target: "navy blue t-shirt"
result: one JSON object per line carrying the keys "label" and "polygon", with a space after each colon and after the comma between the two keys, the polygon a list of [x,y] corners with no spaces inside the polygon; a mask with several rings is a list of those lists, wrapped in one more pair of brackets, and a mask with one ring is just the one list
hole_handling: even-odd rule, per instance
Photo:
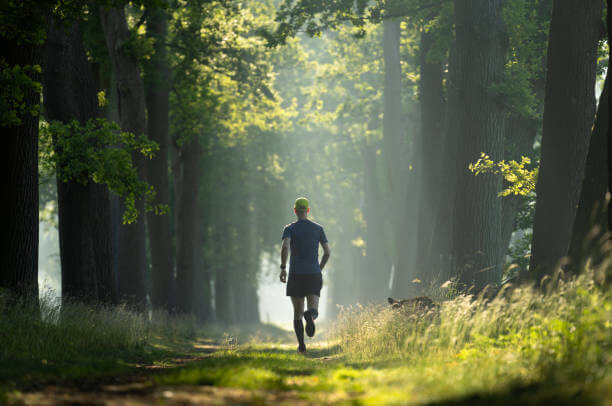
{"label": "navy blue t-shirt", "polygon": [[307,219],[302,219],[286,226],[284,230],[282,239],[290,238],[290,273],[302,274],[313,273],[321,273],[318,257],[318,251],[319,243],[327,243],[328,241],[322,226]]}

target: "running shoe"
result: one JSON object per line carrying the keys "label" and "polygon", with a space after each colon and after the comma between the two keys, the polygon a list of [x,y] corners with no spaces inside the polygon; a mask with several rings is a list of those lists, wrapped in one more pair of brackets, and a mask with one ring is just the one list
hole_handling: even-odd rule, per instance
{"label": "running shoe", "polygon": [[310,310],[308,310],[304,312],[304,317],[306,321],[306,325],[305,328],[306,333],[309,337],[313,337],[315,333],[315,326],[313,318],[311,313]]}

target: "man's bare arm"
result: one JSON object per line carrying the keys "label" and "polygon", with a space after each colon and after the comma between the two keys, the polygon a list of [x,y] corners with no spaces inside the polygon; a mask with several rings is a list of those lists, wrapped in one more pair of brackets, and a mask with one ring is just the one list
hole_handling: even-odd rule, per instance
{"label": "man's bare arm", "polygon": [[281,269],[280,278],[281,282],[285,283],[286,281],[286,270],[284,269],[286,266],[288,257],[290,242],[290,238],[284,238],[282,242],[281,251]]}
{"label": "man's bare arm", "polygon": [[330,257],[331,252],[329,246],[330,245],[326,242],[327,243],[321,243],[322,247],[323,247],[324,253],[321,259],[320,265],[320,269],[323,270]]}
{"label": "man's bare arm", "polygon": [[288,257],[290,242],[291,239],[288,237],[283,239],[282,243],[281,252],[281,265],[286,266]]}

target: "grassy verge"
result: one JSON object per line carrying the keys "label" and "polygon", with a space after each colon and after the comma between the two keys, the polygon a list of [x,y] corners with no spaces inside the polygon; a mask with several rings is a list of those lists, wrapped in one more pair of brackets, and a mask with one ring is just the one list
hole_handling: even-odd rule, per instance
{"label": "grassy verge", "polygon": [[[27,387],[50,381],[58,382],[86,377],[91,378],[129,373],[137,363],[145,363],[166,359],[188,351],[186,342],[196,334],[190,320],[179,320],[161,323],[151,323],[143,316],[122,308],[92,308],[77,304],[68,305],[61,308],[53,301],[43,298],[39,309],[27,303],[3,307],[0,322],[0,389],[6,390],[16,387]],[[154,345],[159,338],[167,344],[165,348]]]}

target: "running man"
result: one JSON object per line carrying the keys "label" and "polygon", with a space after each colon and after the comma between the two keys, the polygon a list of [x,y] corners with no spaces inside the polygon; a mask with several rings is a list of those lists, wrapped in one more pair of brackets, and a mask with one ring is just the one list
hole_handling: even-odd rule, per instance
{"label": "running man", "polygon": [[[280,281],[287,284],[286,295],[291,297],[294,311],[294,329],[299,344],[298,353],[306,354],[306,347],[304,341],[304,329],[302,318],[306,320],[306,332],[309,337],[315,336],[315,321],[318,316],[318,303],[323,281],[321,272],[325,266],[330,256],[330,250],[326,236],[322,226],[307,219],[310,210],[308,199],[301,197],[295,201],[294,210],[298,220],[286,226],[283,233],[282,240],[280,272]],[[289,250],[291,250],[289,277],[287,281],[286,267]],[[323,248],[324,254],[319,264],[318,257],[318,247],[320,243]],[[306,298],[308,308],[304,312],[304,302]]]}

